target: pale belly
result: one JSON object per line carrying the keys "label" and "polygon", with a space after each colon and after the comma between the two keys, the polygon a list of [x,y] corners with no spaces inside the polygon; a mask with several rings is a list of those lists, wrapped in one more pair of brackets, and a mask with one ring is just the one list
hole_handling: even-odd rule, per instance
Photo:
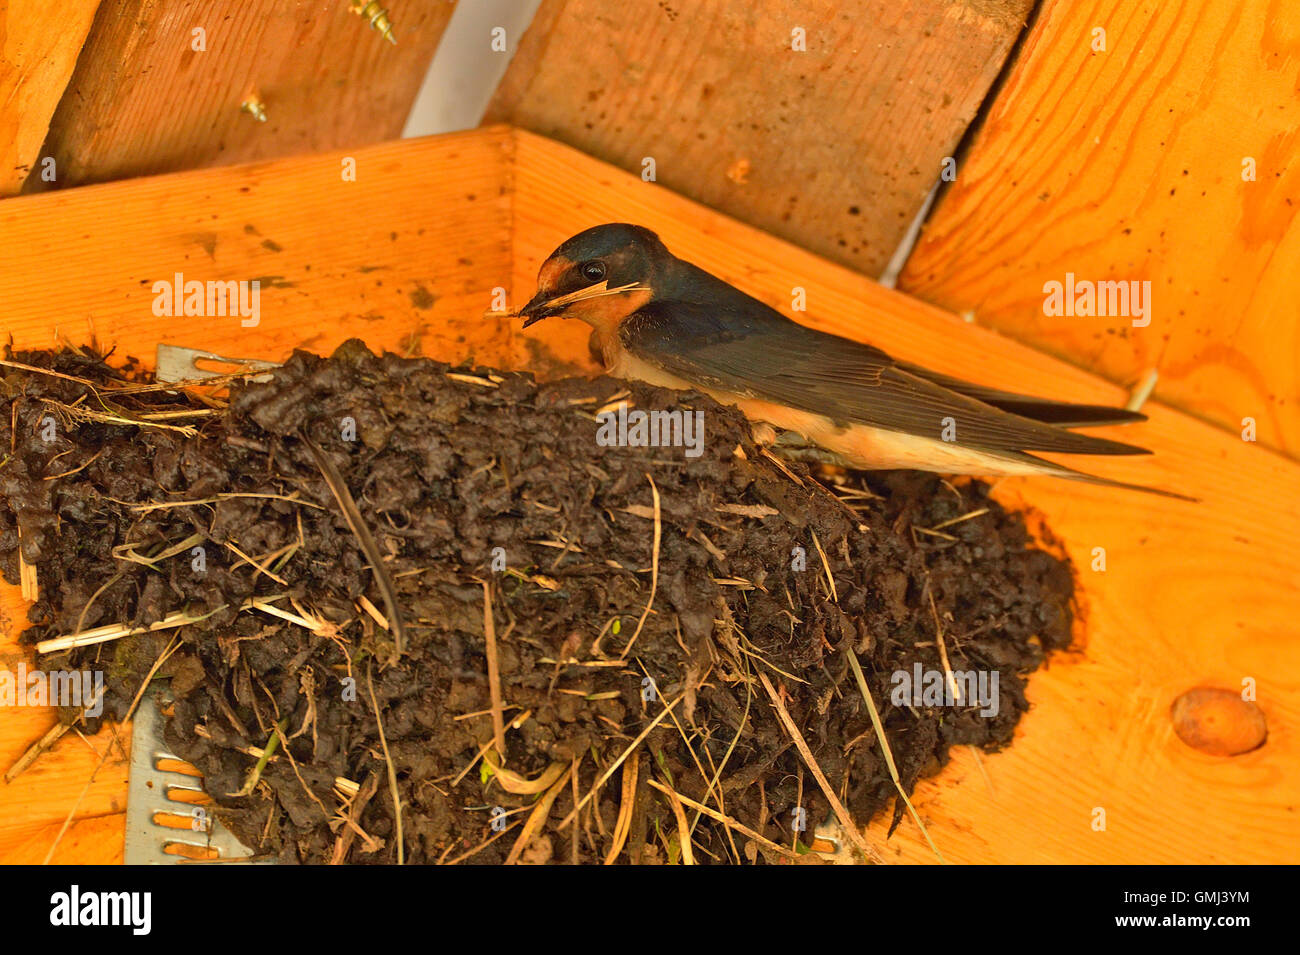
{"label": "pale belly", "polygon": [[915,469],[942,473],[1003,476],[1051,473],[1051,466],[1020,461],[950,443],[858,424],[841,427],[825,416],[794,409],[775,403],[699,386],[671,374],[624,351],[619,351],[609,364],[609,373],[615,377],[640,380],[656,386],[682,390],[691,389],[707,393],[721,404],[737,406],[752,422],[764,422],[779,429],[798,433],[815,445],[839,455],[854,467],[868,470]]}

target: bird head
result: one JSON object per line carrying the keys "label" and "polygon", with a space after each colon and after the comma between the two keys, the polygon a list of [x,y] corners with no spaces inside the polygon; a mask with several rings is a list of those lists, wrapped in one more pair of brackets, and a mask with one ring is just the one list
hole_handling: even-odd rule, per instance
{"label": "bird head", "polygon": [[539,272],[537,294],[517,313],[525,319],[524,328],[547,317],[580,318],[597,328],[618,322],[654,298],[655,281],[669,266],[674,259],[655,233],[636,225],[613,223],[590,228],[566,240],[544,262]]}

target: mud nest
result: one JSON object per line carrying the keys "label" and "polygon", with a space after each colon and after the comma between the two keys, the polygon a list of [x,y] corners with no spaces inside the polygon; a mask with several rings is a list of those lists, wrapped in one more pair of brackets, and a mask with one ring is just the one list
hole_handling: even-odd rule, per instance
{"label": "mud nest", "polygon": [[[1026,706],[1026,675],[1071,639],[1071,568],[1031,539],[1022,516],[1002,510],[983,485],[909,473],[842,474],[827,483],[755,446],[743,417],[703,396],[606,379],[553,381],[372,353],[351,341],[327,359],[299,352],[269,381],[171,393],[88,352],[10,354],[9,359],[69,375],[65,378],[0,366],[0,569],[17,583],[20,552],[39,585],[24,643],[115,625],[142,629],[170,617],[184,624],[42,655],[42,668],[103,671],[107,713],[121,718],[155,664],[176,702],[166,722],[166,743],[201,770],[220,817],[252,850],[290,862],[395,863],[400,851],[393,790],[401,804],[401,854],[406,862],[780,862],[821,859],[817,828],[836,816],[826,788],[859,823],[891,811],[891,833],[905,813],[849,655],[860,663],[904,790],[943,767],[956,744],[992,750],[1007,745]],[[703,411],[706,434],[698,457],[679,447],[604,447],[596,441],[598,412],[623,397],[632,408]],[[258,771],[257,750],[275,749]]]}

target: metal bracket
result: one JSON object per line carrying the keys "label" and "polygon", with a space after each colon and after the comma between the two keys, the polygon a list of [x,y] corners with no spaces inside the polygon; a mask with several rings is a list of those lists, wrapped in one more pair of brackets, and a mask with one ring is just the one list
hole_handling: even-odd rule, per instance
{"label": "metal bracket", "polygon": [[[217,821],[213,813],[205,806],[172,797],[188,795],[192,798],[203,793],[201,778],[163,767],[168,763],[184,764],[183,760],[168,751],[162,740],[162,715],[159,708],[170,701],[169,689],[156,683],[145,692],[134,715],[128,793],[124,862],[128,865],[164,865],[204,859],[239,860],[255,855]],[[189,829],[159,824],[160,818],[182,825],[189,820]]]}
{"label": "metal bracket", "polygon": [[[255,359],[231,358],[208,351],[180,346],[159,344],[156,349],[156,379],[161,382],[193,381],[219,377],[224,373],[199,367],[197,362],[201,360],[236,366],[232,371],[237,371],[241,368],[249,370],[270,370],[280,367],[279,363]],[[251,380],[261,382],[270,380],[270,374],[254,376]]]}

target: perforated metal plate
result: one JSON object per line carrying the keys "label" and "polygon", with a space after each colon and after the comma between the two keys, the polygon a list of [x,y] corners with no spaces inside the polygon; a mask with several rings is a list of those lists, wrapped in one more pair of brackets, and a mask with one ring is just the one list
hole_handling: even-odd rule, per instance
{"label": "perforated metal plate", "polygon": [[204,797],[201,778],[169,767],[189,765],[166,749],[162,739],[163,718],[159,708],[171,701],[166,687],[156,682],[145,693],[134,716],[128,795],[124,862],[129,865],[174,864],[194,860],[244,860],[254,854],[216,820],[208,807],[193,801]]}
{"label": "perforated metal plate", "polygon": [[[192,381],[216,377],[229,372],[245,370],[270,370],[280,366],[276,363],[257,359],[231,358],[204,350],[172,345],[159,344],[156,348],[156,380],[163,382]],[[225,368],[205,368],[199,365],[200,360],[211,365],[229,366]],[[269,379],[270,375],[258,375],[250,380],[264,381]]]}

